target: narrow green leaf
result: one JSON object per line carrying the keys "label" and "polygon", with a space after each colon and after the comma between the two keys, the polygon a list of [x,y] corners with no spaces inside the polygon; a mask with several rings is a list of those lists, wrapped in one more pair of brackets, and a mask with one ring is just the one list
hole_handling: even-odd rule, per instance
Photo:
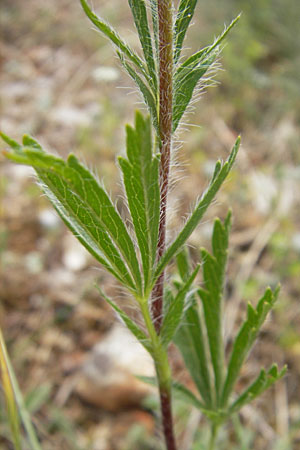
{"label": "narrow green leaf", "polygon": [[174,86],[173,112],[172,123],[172,129],[173,133],[175,132],[183,115],[185,112],[192,98],[195,89],[198,84],[199,80],[203,77],[212,66],[216,59],[217,55],[216,53],[211,55],[207,58],[200,64],[195,67],[189,66],[185,67],[184,71],[180,71],[180,76],[175,77]]}
{"label": "narrow green leaf", "polygon": [[177,294],[174,300],[170,305],[169,308],[164,317],[160,333],[161,338],[164,345],[168,345],[170,343],[180,324],[183,316],[186,296],[187,295],[196,276],[201,266],[197,266],[193,272],[189,277]]}
{"label": "narrow green leaf", "polygon": [[201,250],[203,263],[202,264],[204,287],[197,289],[203,304],[204,315],[212,364],[214,372],[215,382],[215,388],[217,405],[220,406],[220,399],[223,382],[224,372],[224,351],[222,326],[223,308],[222,302],[223,294],[223,288],[227,258],[228,238],[230,227],[230,221],[231,213],[229,212],[223,225],[219,219],[215,220],[212,239],[213,254],[208,253],[205,249]]}
{"label": "narrow green leaf", "polygon": [[[240,144],[240,137],[238,137],[229,157],[227,161],[222,166],[217,175],[212,180],[207,190],[203,195],[190,217],[176,238],[163,255],[158,264],[155,274],[155,278],[156,280],[169,262],[177,253],[182,247],[193,232],[201,220],[208,207],[213,200],[217,193],[230,171],[235,161]],[[221,162],[217,162],[218,169]]]}
{"label": "narrow green leaf", "polygon": [[151,129],[150,118],[144,119],[141,113],[137,112],[135,120],[135,129],[128,126],[126,127],[127,135],[127,159],[119,158],[119,162],[123,173],[123,178],[129,207],[142,259],[144,278],[144,292],[148,289],[155,261],[158,236],[160,208],[159,169],[159,156],[152,156],[152,148]]}
{"label": "narrow green leaf", "polygon": [[239,411],[244,405],[249,403],[264,392],[266,390],[277,381],[279,380],[286,374],[287,368],[285,365],[279,373],[276,363],[266,372],[263,368],[261,371],[256,380],[235,400],[230,407],[228,411],[230,415]]}
{"label": "narrow green leaf", "polygon": [[177,254],[176,259],[178,271],[182,281],[186,281],[190,273],[189,255],[188,251],[186,247],[185,247]]}
{"label": "narrow green leaf", "polygon": [[207,408],[212,407],[212,391],[210,377],[207,351],[202,327],[196,302],[194,302],[186,311],[182,319],[181,325],[178,329],[174,337],[174,342],[179,349],[184,360],[186,368],[187,368]]}
{"label": "narrow green leaf", "polygon": [[255,341],[261,327],[266,319],[267,315],[274,305],[277,299],[279,291],[279,287],[273,292],[269,287],[259,301],[255,310],[249,303],[248,307],[247,318],[241,327],[239,332],[234,342],[233,347],[228,366],[227,374],[222,395],[222,405],[226,406],[228,400],[238,376],[242,365]]}
{"label": "narrow green leaf", "polygon": [[197,0],[181,0],[179,5],[174,27],[174,63],[176,64],[180,57],[181,52],[184,39],[189,25],[192,19],[197,2]]}
{"label": "narrow green leaf", "polygon": [[[213,65],[219,53],[219,46],[230,30],[239,19],[239,16],[231,22],[231,23],[215,41],[212,45],[201,50],[185,60],[176,70],[174,78],[174,89],[173,112],[173,133],[176,130],[182,117],[186,110],[192,98],[195,89],[199,81]],[[193,1],[183,0],[182,3],[193,10],[194,8]]]}
{"label": "narrow green leaf", "polygon": [[159,43],[158,45],[159,39],[159,32],[158,19],[157,0],[150,0],[151,15],[152,19],[152,24],[154,40],[155,45],[156,55],[157,64],[158,64],[159,48]]}
{"label": "narrow green leaf", "polygon": [[22,142],[24,147],[30,147],[43,152],[42,146],[32,137],[26,134],[23,136],[23,140]]}
{"label": "narrow green leaf", "polygon": [[147,12],[144,0],[128,0],[133,16],[134,20],[142,47],[145,59],[151,79],[153,88],[156,92],[157,86],[157,79],[155,63],[153,54],[152,41],[148,23]]}
{"label": "narrow green leaf", "polygon": [[0,132],[0,136],[11,148],[17,152],[21,150],[22,150],[22,146],[17,142],[8,136],[6,135],[2,132]]}
{"label": "narrow green leaf", "polygon": [[85,13],[90,20],[119,50],[138,68],[148,80],[151,84],[151,78],[148,73],[144,63],[138,55],[127,45],[113,28],[94,13],[89,6],[86,0],[80,0],[83,9]]}
{"label": "narrow green leaf", "polygon": [[196,68],[198,64],[203,62],[209,55],[216,51],[221,43],[225,38],[229,32],[238,21],[242,15],[238,15],[230,24],[229,26],[225,28],[223,32],[219,37],[215,39],[214,43],[202,49],[186,59],[177,69],[175,77],[178,77],[183,70],[188,67]]}
{"label": "narrow green leaf", "polygon": [[127,62],[121,53],[117,52],[118,55],[123,66],[134,81],[138,87],[144,99],[145,103],[149,109],[154,127],[159,136],[159,130],[157,110],[156,100],[151,91],[138,74]]}
{"label": "narrow green leaf", "polygon": [[96,287],[99,291],[101,295],[105,300],[117,313],[123,321],[127,327],[136,338],[153,357],[153,355],[152,346],[150,341],[142,329],[140,329],[136,323],[121,309],[108,297],[105,294],[99,286]]}
{"label": "narrow green leaf", "polygon": [[[47,154],[39,149],[24,146],[21,151],[8,153],[7,157],[17,162],[30,165],[34,167],[43,185],[44,191],[64,221],[75,235],[96,258],[124,284],[131,289],[141,291],[141,276],[134,246],[125,226],[122,220],[108,196],[92,174],[80,164],[74,155],[70,155],[66,162],[60,158]],[[126,263],[131,271],[131,275],[129,274]]]}

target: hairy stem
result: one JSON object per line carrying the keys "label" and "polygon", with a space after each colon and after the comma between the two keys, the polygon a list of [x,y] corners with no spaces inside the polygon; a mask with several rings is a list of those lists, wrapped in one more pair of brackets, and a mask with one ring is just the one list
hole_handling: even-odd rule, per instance
{"label": "hairy stem", "polygon": [[[172,130],[173,74],[173,29],[172,0],[158,0],[157,5],[159,28],[159,121],[161,162],[160,167],[160,212],[159,235],[157,250],[157,260],[159,260],[165,251],[166,239],[166,220],[167,198],[169,181],[170,159],[172,139]],[[155,361],[159,387],[163,429],[167,450],[176,450],[176,445],[174,436],[172,412],[171,381],[171,375],[168,362],[167,353],[164,359]],[[155,285],[152,292],[151,312],[153,321],[157,335],[159,335],[162,323],[164,284],[164,272],[162,272]]]}
{"label": "hairy stem", "polygon": [[169,364],[167,351],[163,346],[160,338],[156,331],[149,312],[147,301],[144,299],[139,299],[141,310],[152,344],[154,354],[153,357],[155,362],[155,366],[158,384],[160,399],[163,429],[167,450],[176,450],[176,445],[174,436],[172,411],[171,390],[172,381],[171,370]]}
{"label": "hairy stem", "polygon": [[[172,85],[173,73],[173,32],[172,9],[172,0],[158,0],[159,42],[159,116],[160,142],[161,161],[160,170],[160,193],[161,197],[159,233],[159,237],[157,249],[157,259],[159,260],[164,252],[165,248],[166,234],[166,214],[169,179],[170,158],[172,138],[172,111],[173,89]],[[162,322],[163,300],[164,271],[158,279],[152,293],[152,315],[157,333],[159,334]]]}
{"label": "hairy stem", "polygon": [[176,450],[176,446],[173,429],[173,420],[171,406],[171,389],[165,389],[161,386],[159,386],[162,416],[163,428],[167,450]]}

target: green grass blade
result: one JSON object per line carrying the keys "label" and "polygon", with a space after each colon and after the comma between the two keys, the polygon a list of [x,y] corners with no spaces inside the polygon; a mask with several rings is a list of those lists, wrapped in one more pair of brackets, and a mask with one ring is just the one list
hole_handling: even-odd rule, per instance
{"label": "green grass blade", "polygon": [[[30,414],[26,408],[20,388],[7,352],[5,342],[3,338],[2,332],[0,329],[0,362],[2,375],[3,387],[6,395],[10,397],[6,399],[11,403],[11,407],[10,413],[12,416],[11,420],[14,422],[11,424],[14,430],[13,433],[15,434],[14,441],[16,450],[21,449],[21,443],[19,443],[21,436],[19,426],[18,411],[19,411],[20,416],[26,432],[31,450],[42,450],[31,420]],[[16,402],[18,408],[17,412],[12,402]],[[3,378],[5,375],[6,381]]]}
{"label": "green grass blade", "polygon": [[[37,173],[47,195],[62,218],[76,236],[95,257],[122,282],[131,289],[136,289],[141,293],[141,277],[134,246],[122,220],[108,196],[92,174],[80,164],[74,155],[70,155],[66,162],[61,159],[31,147],[23,147],[22,151],[8,153],[6,156],[14,161],[33,166]],[[131,273],[127,270],[126,263]]]}
{"label": "green grass blade", "polygon": [[149,74],[152,82],[152,86],[155,91],[157,90],[157,77],[152,45],[152,40],[149,28],[147,14],[146,6],[144,0],[128,0],[134,19],[135,25],[137,29],[139,37],[142,47]]}
{"label": "green grass blade", "polygon": [[208,207],[212,202],[221,186],[228,175],[235,161],[240,144],[240,137],[238,137],[229,157],[227,161],[220,168],[220,161],[216,165],[218,173],[214,175],[210,184],[207,190],[203,195],[190,217],[177,237],[168,248],[160,260],[155,273],[155,280],[159,276],[169,262],[181,249],[193,232],[201,220]]}
{"label": "green grass blade", "polygon": [[0,331],[0,355],[1,383],[5,398],[7,414],[11,432],[13,442],[16,450],[21,450],[21,431],[20,424],[19,415],[12,384],[7,362],[8,355],[3,337],[1,330]]}
{"label": "green grass blade", "polygon": [[121,309],[108,297],[104,293],[98,285],[97,288],[99,291],[101,295],[110,306],[114,309],[125,324],[127,327],[136,338],[153,357],[153,355],[152,346],[150,341],[142,329],[140,329],[136,323]]}
{"label": "green grass blade", "polygon": [[80,0],[82,7],[84,11],[87,16],[96,27],[117,47],[143,74],[151,83],[151,78],[150,78],[144,63],[141,59],[123,40],[113,28],[94,13],[89,6],[86,0]]}
{"label": "green grass blade", "polygon": [[187,30],[192,19],[194,14],[195,8],[198,0],[181,0],[179,5],[177,14],[174,26],[174,63],[177,63],[180,57],[181,52],[183,43]]}
{"label": "green grass blade", "polygon": [[139,89],[148,108],[152,119],[153,124],[158,136],[159,134],[159,129],[158,120],[157,107],[156,100],[152,92],[139,75],[128,63],[120,52],[117,53],[123,66],[134,81]]}
{"label": "green grass blade", "polygon": [[244,405],[249,403],[259,396],[277,381],[279,380],[286,374],[287,368],[285,365],[279,373],[276,363],[266,372],[263,368],[260,373],[256,379],[232,404],[229,408],[228,411],[230,415],[239,411]]}
{"label": "green grass blade", "polygon": [[119,162],[123,173],[123,178],[129,207],[142,259],[144,278],[144,290],[146,292],[152,277],[152,271],[155,263],[159,224],[160,206],[159,173],[159,156],[152,156],[151,122],[149,118],[144,119],[140,112],[136,112],[135,127],[126,126],[127,136],[127,159],[119,158]]}
{"label": "green grass blade", "polygon": [[273,293],[269,287],[259,301],[255,310],[249,303],[248,305],[247,318],[241,327],[239,332],[234,342],[233,347],[228,366],[227,374],[222,395],[222,405],[226,406],[228,400],[238,376],[242,365],[255,341],[261,327],[266,319],[267,315],[274,305],[277,299],[279,291],[277,287]]}
{"label": "green grass blade", "polygon": [[220,400],[223,382],[224,372],[224,351],[222,327],[223,307],[222,303],[225,273],[227,257],[228,243],[228,237],[230,229],[230,221],[231,213],[229,212],[223,226],[219,219],[215,220],[212,239],[213,254],[208,253],[204,248],[201,252],[203,264],[202,264],[204,287],[199,289],[198,292],[203,304],[204,315],[212,364],[214,372],[215,382],[215,387],[217,406],[220,406]]}
{"label": "green grass blade", "polygon": [[163,319],[162,325],[161,329],[160,334],[163,344],[167,346],[171,341],[181,323],[184,311],[185,301],[186,297],[197,274],[201,266],[197,266],[196,268],[183,285],[177,294],[174,300],[170,304],[168,309]]}

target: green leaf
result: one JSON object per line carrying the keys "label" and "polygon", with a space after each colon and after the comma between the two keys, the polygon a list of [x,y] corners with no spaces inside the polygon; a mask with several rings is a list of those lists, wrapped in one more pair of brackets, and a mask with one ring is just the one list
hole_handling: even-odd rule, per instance
{"label": "green leaf", "polygon": [[151,84],[151,78],[148,73],[144,63],[138,55],[127,45],[113,28],[94,13],[89,6],[86,0],[80,0],[83,9],[87,16],[96,27],[117,47],[143,74],[146,78]]}
{"label": "green leaf", "polygon": [[[239,19],[239,16],[231,22],[231,23],[215,41],[212,45],[203,49],[186,59],[176,70],[174,78],[174,89],[173,112],[173,133],[177,129],[178,125],[192,98],[195,89],[199,81],[207,72],[211,68],[219,53],[219,46],[231,29]],[[193,2],[190,2],[187,6],[193,9]],[[182,3],[186,3],[188,0],[183,0]]]}
{"label": "green leaf", "polygon": [[158,45],[159,39],[159,32],[158,19],[157,0],[150,0],[151,15],[152,19],[152,24],[154,40],[156,53],[156,58],[158,64],[159,48],[159,43]]}
{"label": "green leaf", "polygon": [[185,247],[177,254],[176,259],[178,271],[182,281],[186,281],[190,273],[189,255],[188,251],[186,247]]}
{"label": "green leaf", "polygon": [[187,67],[194,68],[200,63],[202,63],[206,59],[213,53],[216,51],[229,32],[234,26],[238,21],[242,15],[238,15],[230,24],[229,26],[225,28],[223,32],[219,37],[215,39],[214,43],[202,49],[189,57],[178,67],[176,72],[175,77],[177,77],[183,72],[184,72]]}
{"label": "green leaf", "polygon": [[123,173],[123,178],[129,207],[142,259],[144,278],[144,291],[148,289],[152,276],[152,271],[155,263],[159,224],[160,206],[159,173],[159,156],[152,156],[152,148],[151,129],[150,118],[144,119],[141,113],[137,112],[135,119],[135,129],[129,126],[126,127],[127,135],[127,159],[119,158],[119,162]]}
{"label": "green leaf", "polygon": [[207,72],[212,66],[215,60],[216,60],[217,54],[213,54],[202,63],[196,66],[195,68],[191,66],[187,66],[180,74],[180,76],[175,76],[174,83],[173,113],[172,120],[172,132],[174,133],[176,130],[182,117],[186,110],[192,98],[195,89],[199,81]]}
{"label": "green leaf", "polygon": [[178,329],[174,337],[174,342],[179,349],[184,360],[186,368],[187,368],[207,408],[212,407],[212,390],[211,385],[207,352],[203,331],[196,302],[195,302],[188,308],[183,316],[181,325]]}
{"label": "green leaf", "polygon": [[[60,158],[48,154],[34,147],[23,147],[22,149],[5,155],[14,161],[34,167],[42,184],[44,191],[63,220],[88,251],[124,284],[132,290],[141,292],[142,284],[138,261],[133,243],[122,220],[107,194],[94,177],[85,167],[80,164],[75,156],[71,154],[66,162]],[[131,273],[128,272],[128,267]]]}
{"label": "green leaf", "polygon": [[179,326],[183,315],[186,296],[187,295],[196,276],[201,266],[197,266],[193,272],[189,277],[177,294],[173,302],[171,302],[167,311],[164,317],[160,333],[161,338],[164,345],[168,345],[171,341]]}
{"label": "green leaf", "polygon": [[181,0],[179,5],[174,27],[174,63],[176,64],[179,60],[182,48],[183,43],[187,30],[192,19],[197,2],[197,0]]}
{"label": "green leaf", "polygon": [[208,253],[205,249],[201,250],[203,263],[202,264],[204,287],[197,289],[203,304],[204,315],[212,364],[214,372],[215,382],[215,388],[217,405],[220,406],[220,399],[223,381],[224,371],[224,351],[222,327],[222,322],[223,312],[222,308],[223,288],[226,265],[228,244],[228,237],[230,229],[231,217],[231,213],[229,212],[223,225],[219,219],[215,220],[212,239],[213,254]]}
{"label": "green leaf", "polygon": [[118,55],[123,66],[134,81],[138,87],[144,99],[145,103],[149,109],[154,127],[159,136],[159,127],[158,122],[157,107],[155,98],[153,94],[149,88],[138,74],[127,62],[121,53],[117,52]]}
{"label": "green leaf", "polygon": [[227,161],[220,168],[220,162],[217,162],[216,166],[218,169],[218,174],[213,177],[207,190],[203,195],[190,217],[176,238],[166,251],[160,260],[156,269],[155,276],[156,280],[169,262],[177,253],[181,249],[200,222],[209,205],[210,205],[217,193],[230,171],[235,161],[240,144],[240,137],[238,137],[229,157]]}
{"label": "green leaf", "polygon": [[233,402],[228,411],[230,415],[239,411],[244,405],[249,403],[264,392],[266,390],[277,381],[279,380],[286,374],[287,368],[285,365],[279,373],[276,363],[266,372],[264,368],[261,371],[256,380]]}
{"label": "green leaf", "polygon": [[274,305],[277,299],[279,291],[279,287],[277,287],[273,293],[269,287],[259,301],[255,310],[249,303],[248,305],[247,318],[241,327],[239,332],[234,342],[233,347],[228,366],[227,374],[222,395],[222,406],[226,405],[240,371],[242,365],[255,341],[261,327],[266,319],[267,315]]}
{"label": "green leaf", "polygon": [[123,321],[127,327],[136,338],[144,347],[150,354],[152,356],[153,356],[153,352],[151,342],[142,329],[140,329],[136,323],[121,309],[108,297],[105,294],[99,286],[96,287],[99,291],[101,295],[105,300],[117,313]]}
{"label": "green leaf", "polygon": [[150,32],[148,23],[147,12],[144,0],[128,0],[134,19],[135,25],[137,29],[140,41],[142,46],[150,77],[152,82],[152,86],[155,92],[157,89],[157,79],[155,63],[153,53],[152,44],[152,40]]}

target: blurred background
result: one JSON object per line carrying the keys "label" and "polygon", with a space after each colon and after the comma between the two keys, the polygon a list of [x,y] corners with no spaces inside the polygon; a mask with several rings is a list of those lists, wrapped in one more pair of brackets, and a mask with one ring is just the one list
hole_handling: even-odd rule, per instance
{"label": "blurred background", "polygon": [[[215,161],[227,157],[237,135],[241,133],[243,146],[233,171],[209,212],[190,240],[192,257],[197,260],[199,246],[208,246],[214,216],[225,217],[229,206],[234,210],[226,300],[225,332],[229,345],[241,321],[248,301],[256,303],[265,286],[281,283],[282,289],[277,306],[265,325],[256,346],[244,368],[239,389],[245,388],[262,366],[289,364],[287,377],[249,407],[222,431],[219,449],[300,450],[300,160],[299,143],[300,97],[299,93],[300,53],[300,9],[298,0],[212,0],[199,2],[186,42],[186,54],[210,43],[241,10],[242,18],[228,36],[221,60],[223,69],[216,74],[217,84],[200,97],[178,136],[173,172],[174,181],[169,203],[170,239],[207,184]],[[158,413],[155,392],[135,379],[134,373],[153,374],[151,362],[120,325],[95,288],[95,282],[135,314],[133,305],[112,279],[101,270],[64,227],[34,182],[30,168],[13,165],[0,156],[0,310],[1,324],[16,373],[45,450],[161,450],[161,434],[156,418]],[[0,0],[0,129],[19,141],[23,133],[31,133],[47,149],[63,156],[73,151],[97,171],[122,210],[121,184],[115,156],[124,152],[124,124],[133,121],[134,110],[140,106],[140,99],[127,75],[121,69],[109,43],[94,30],[76,0]],[[176,401],[175,406],[177,432],[181,450],[202,449],[208,433],[206,422],[199,414]],[[124,0],[93,0],[95,10],[117,28],[133,47],[138,45],[128,5]],[[12,449],[4,407],[0,409],[0,449]],[[175,377],[190,384],[176,351],[172,348],[171,354]]]}

